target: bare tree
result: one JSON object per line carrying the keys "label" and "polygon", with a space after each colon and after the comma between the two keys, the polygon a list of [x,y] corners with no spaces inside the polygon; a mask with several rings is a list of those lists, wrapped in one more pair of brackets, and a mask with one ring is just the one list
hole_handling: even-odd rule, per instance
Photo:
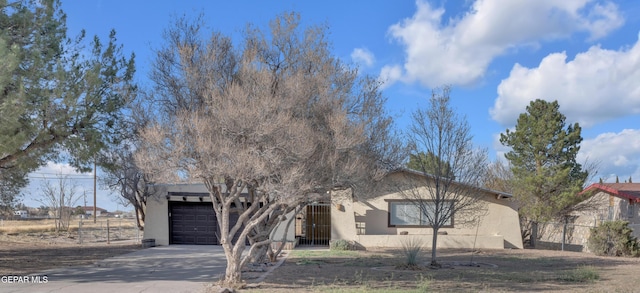
{"label": "bare tree", "polygon": [[500,160],[496,160],[489,164],[486,170],[486,174],[484,178],[483,186],[488,189],[500,191],[508,193],[512,193],[514,189],[512,183],[513,185],[513,174],[510,167],[508,163]]}
{"label": "bare tree", "polygon": [[154,188],[150,176],[144,173],[135,163],[132,152],[129,147],[123,146],[123,147],[109,151],[108,155],[103,159],[109,161],[109,168],[105,168],[105,177],[101,179],[103,184],[110,189],[118,192],[119,199],[126,205],[131,205],[134,209],[136,217],[136,222],[139,229],[143,230],[144,226],[147,198],[153,194]]}
{"label": "bare tree", "polygon": [[413,153],[433,154],[421,160],[415,160],[415,167],[422,176],[412,176],[411,180],[407,180],[412,188],[401,188],[401,194],[411,205],[399,207],[400,217],[405,209],[405,219],[419,225],[430,226],[433,230],[433,235],[431,257],[431,265],[437,266],[437,246],[438,232],[440,228],[453,225],[453,218],[456,214],[456,224],[466,224],[460,221],[476,221],[484,208],[479,197],[482,193],[480,188],[487,164],[486,150],[478,150],[473,147],[469,124],[464,117],[458,116],[452,109],[450,105],[450,87],[433,90],[427,110],[418,109],[413,114],[413,122],[410,128],[410,139],[412,143]]}
{"label": "bare tree", "polygon": [[[101,183],[110,189],[118,193],[118,200],[126,206],[131,205],[134,209],[136,216],[136,222],[139,229],[143,231],[146,212],[146,205],[148,197],[152,195],[154,191],[153,183],[159,181],[153,181],[150,175],[144,172],[136,163],[134,159],[134,153],[138,147],[140,139],[139,132],[151,122],[153,113],[152,108],[149,104],[154,102],[141,91],[126,107],[130,114],[122,123],[129,132],[123,135],[125,139],[118,144],[104,151],[100,155],[100,163],[106,176],[101,179]],[[164,183],[176,182],[178,178],[152,178]]]}
{"label": "bare tree", "polygon": [[[271,243],[270,234],[274,227],[285,219],[287,213],[336,189],[350,189],[358,193],[370,187],[373,180],[379,179],[391,168],[397,167],[401,157],[391,131],[391,119],[383,111],[384,99],[379,90],[379,83],[373,78],[362,77],[330,54],[324,28],[312,27],[301,31],[299,15],[290,12],[271,21],[269,34],[249,25],[240,46],[234,47],[229,37],[214,32],[206,42],[199,37],[201,22],[191,24],[181,19],[166,32],[167,47],[159,50],[151,78],[155,82],[154,97],[161,118],[142,131],[142,142],[136,154],[136,162],[148,175],[159,176],[169,171],[185,179],[192,178],[203,182],[208,189],[220,230],[219,239],[228,261],[223,284],[235,286],[241,283],[241,268],[260,250]],[[249,253],[243,256],[247,236],[251,244]],[[229,221],[234,212],[240,219],[234,224]]]}
{"label": "bare tree", "polygon": [[56,232],[64,231],[68,231],[71,217],[74,207],[79,199],[77,191],[77,184],[71,180],[68,176],[58,175],[57,184],[52,183],[51,180],[44,179],[41,185],[41,196],[38,200],[45,206],[49,207],[49,211],[54,213]]}

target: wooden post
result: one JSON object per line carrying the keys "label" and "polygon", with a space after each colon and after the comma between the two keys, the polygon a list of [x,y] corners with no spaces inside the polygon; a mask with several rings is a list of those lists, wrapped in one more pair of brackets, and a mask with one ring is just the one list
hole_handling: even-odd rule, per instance
{"label": "wooden post", "polygon": [[566,215],[564,218],[563,229],[561,250],[564,251],[565,244],[566,238],[566,234],[567,224],[568,220]]}
{"label": "wooden post", "polygon": [[97,183],[96,185],[97,177],[97,172],[96,163],[94,159],[94,169],[93,188],[94,201],[93,212],[93,222],[96,223],[97,209],[97,205],[96,201],[97,195]]}
{"label": "wooden post", "polygon": [[107,219],[106,228],[107,226],[107,244],[110,244],[110,238],[109,219]]}
{"label": "wooden post", "polygon": [[80,218],[78,232],[79,244],[82,244],[82,224],[83,226],[82,218]]}

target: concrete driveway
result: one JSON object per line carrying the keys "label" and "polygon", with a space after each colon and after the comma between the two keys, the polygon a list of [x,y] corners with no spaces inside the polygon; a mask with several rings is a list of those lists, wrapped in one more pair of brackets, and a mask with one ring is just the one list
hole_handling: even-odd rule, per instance
{"label": "concrete driveway", "polygon": [[86,292],[97,293],[106,292],[110,293],[121,292],[197,292],[202,290],[206,284],[216,281],[224,274],[226,260],[221,246],[172,245],[145,249],[101,261],[95,265],[87,266],[56,269],[43,272],[42,275],[47,275],[48,283],[32,283],[28,284],[20,283],[0,283],[0,292]]}

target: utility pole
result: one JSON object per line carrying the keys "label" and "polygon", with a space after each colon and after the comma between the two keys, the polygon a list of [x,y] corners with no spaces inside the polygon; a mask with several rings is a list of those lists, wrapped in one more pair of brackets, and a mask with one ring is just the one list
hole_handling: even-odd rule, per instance
{"label": "utility pole", "polygon": [[97,205],[96,206],[97,190],[96,186],[97,178],[97,171],[95,159],[94,160],[94,179],[93,177],[94,184],[93,188],[94,194],[93,192],[94,197],[93,216],[93,222],[96,223]]}

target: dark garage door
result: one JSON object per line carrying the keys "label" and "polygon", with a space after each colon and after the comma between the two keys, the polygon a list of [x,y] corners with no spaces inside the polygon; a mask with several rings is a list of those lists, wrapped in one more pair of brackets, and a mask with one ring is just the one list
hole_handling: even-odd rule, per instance
{"label": "dark garage door", "polygon": [[187,244],[210,245],[216,245],[220,243],[216,237],[217,225],[216,217],[212,207],[211,203],[172,202],[171,202],[170,203],[170,232],[171,244]]}

